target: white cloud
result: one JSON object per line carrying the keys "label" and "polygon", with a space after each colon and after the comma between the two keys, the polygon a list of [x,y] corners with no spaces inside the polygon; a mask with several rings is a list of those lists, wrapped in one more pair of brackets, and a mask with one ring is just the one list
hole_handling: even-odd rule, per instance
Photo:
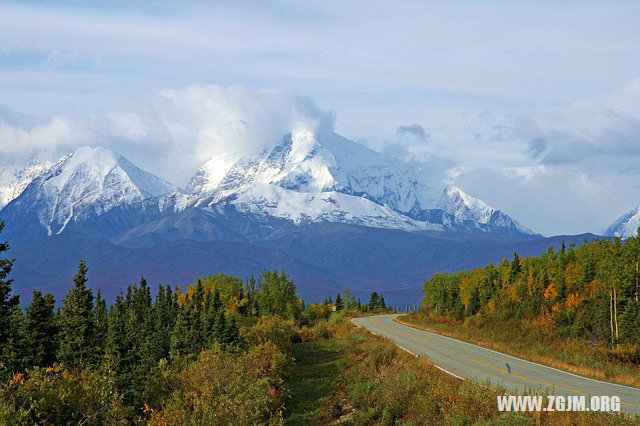
{"label": "white cloud", "polygon": [[194,85],[184,89],[159,91],[149,98],[139,101],[135,108],[128,111],[118,111],[90,117],[52,117],[47,123],[28,127],[0,120],[0,155],[18,161],[38,153],[46,154],[51,160],[81,145],[104,145],[116,150],[147,170],[180,185],[184,185],[200,165],[216,154],[223,153],[246,154],[278,143],[284,135],[296,130],[306,130],[314,133],[333,132],[333,113],[320,109],[309,98],[274,89],[253,91],[241,86],[222,87],[214,85],[204,86]]}
{"label": "white cloud", "polygon": [[[640,83],[636,80],[609,95],[576,101],[565,107],[536,107],[507,113],[488,109],[429,117],[431,128],[412,120],[389,128],[387,133],[374,138],[355,138],[371,148],[414,164],[429,182],[440,181],[455,185],[513,216],[527,226],[545,234],[591,232],[600,232],[622,213],[640,204]],[[51,158],[85,144],[109,146],[145,169],[183,187],[199,166],[215,154],[230,152],[244,154],[275,144],[288,132],[303,129],[318,133],[333,131],[335,115],[318,107],[311,99],[282,90],[253,90],[243,86],[192,85],[182,89],[169,89],[138,97],[125,108],[114,108],[112,112],[82,116],[60,115],[35,119],[0,109],[0,157],[17,160],[38,153]]]}

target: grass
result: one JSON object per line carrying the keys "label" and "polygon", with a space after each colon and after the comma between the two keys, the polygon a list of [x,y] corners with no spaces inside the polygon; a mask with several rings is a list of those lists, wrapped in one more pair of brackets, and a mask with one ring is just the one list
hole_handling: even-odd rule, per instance
{"label": "grass", "polygon": [[336,338],[316,341],[299,343],[294,346],[294,357],[296,364],[289,386],[291,397],[287,404],[285,425],[312,424],[323,417],[323,412],[335,388],[341,370],[344,366],[345,351],[337,345]]}
{"label": "grass", "polygon": [[[489,322],[482,325],[476,325],[472,321],[460,322],[437,316],[412,313],[396,318],[397,322],[472,343],[528,360],[584,376],[635,387],[640,387],[640,367],[636,365],[625,364],[611,360],[602,349],[574,339],[541,339],[528,333],[522,324],[502,322]],[[520,330],[514,334],[514,329]]]}
{"label": "grass", "polygon": [[496,397],[504,391],[470,381],[460,381],[434,368],[427,360],[409,355],[387,339],[374,336],[362,329],[357,329],[346,321],[332,320],[329,337],[296,344],[294,350],[296,365],[289,386],[291,397],[286,406],[285,425],[312,424],[379,425],[403,424],[410,425],[433,424],[543,425],[554,424],[566,425],[635,424],[633,420],[623,416],[598,413],[501,413],[497,411]]}

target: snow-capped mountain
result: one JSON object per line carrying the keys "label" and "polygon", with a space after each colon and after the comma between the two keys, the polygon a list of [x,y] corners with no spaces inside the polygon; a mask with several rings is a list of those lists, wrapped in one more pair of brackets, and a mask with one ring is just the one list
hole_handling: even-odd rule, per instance
{"label": "snow-capped mountain", "polygon": [[609,237],[620,237],[624,239],[638,235],[638,227],[640,227],[640,207],[638,207],[625,214],[617,220],[605,231],[603,235]]}
{"label": "snow-capped mountain", "polygon": [[340,222],[413,231],[461,229],[522,234],[534,234],[506,215],[456,188],[425,183],[413,167],[399,160],[381,154],[335,134],[318,136],[308,132],[295,132],[284,137],[279,145],[248,157],[216,156],[204,165],[188,185],[194,205],[211,207],[222,204],[233,205],[237,210],[253,215],[286,219],[296,223],[315,222]]}
{"label": "snow-capped mountain", "polygon": [[40,225],[48,235],[60,234],[70,222],[78,222],[92,216],[100,215],[119,205],[135,203],[148,198],[178,191],[177,187],[157,177],[138,168],[123,156],[104,148],[94,148],[86,146],[78,149],[44,170],[40,169],[31,179],[18,196],[2,210],[3,215],[9,215],[20,221],[27,221],[36,218],[37,225],[29,222],[29,227]]}
{"label": "snow-capped mountain", "polygon": [[[271,229],[279,224],[340,223],[414,232],[425,231],[464,231],[510,235],[535,235],[510,217],[456,188],[424,181],[416,169],[404,162],[384,155],[335,134],[316,135],[309,132],[292,132],[274,147],[243,157],[228,154],[215,156],[200,168],[187,186],[187,194],[159,178],[141,170],[121,155],[107,149],[83,147],[53,164],[35,170],[14,193],[20,193],[0,213],[24,234],[56,235],[71,227],[77,231],[119,239],[126,235],[171,235],[172,239],[199,235],[228,235],[226,231],[211,231],[212,223],[225,228],[225,223],[242,223],[243,229]],[[181,214],[179,223],[168,217]]]}
{"label": "snow-capped mountain", "polygon": [[18,197],[31,182],[38,176],[45,172],[51,167],[51,163],[46,161],[39,162],[35,160],[23,166],[11,166],[0,167],[0,210],[14,199]]}

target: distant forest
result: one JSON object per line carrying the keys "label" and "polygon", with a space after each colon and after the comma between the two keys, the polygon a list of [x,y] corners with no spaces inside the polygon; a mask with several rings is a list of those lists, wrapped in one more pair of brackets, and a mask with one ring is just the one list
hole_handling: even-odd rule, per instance
{"label": "distant forest", "polygon": [[520,258],[516,252],[511,261],[505,259],[498,264],[456,273],[439,273],[424,283],[423,308],[429,313],[477,323],[516,322],[522,330],[533,331],[538,339],[555,338],[574,338],[596,346],[607,346],[624,361],[640,364],[640,236],[622,241],[618,238],[586,242],[577,248],[574,244],[556,251],[552,248],[538,257]]}

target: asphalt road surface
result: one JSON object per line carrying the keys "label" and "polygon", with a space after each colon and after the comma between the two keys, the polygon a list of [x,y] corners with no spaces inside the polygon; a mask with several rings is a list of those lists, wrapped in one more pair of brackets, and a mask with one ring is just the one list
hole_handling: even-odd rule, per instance
{"label": "asphalt road surface", "polygon": [[588,408],[590,395],[620,396],[622,411],[631,414],[640,413],[640,389],[591,379],[545,366],[447,337],[407,326],[391,321],[400,314],[392,314],[357,318],[352,320],[355,324],[381,336],[391,339],[400,347],[416,356],[425,356],[438,368],[461,380],[468,379],[504,387],[508,393],[519,394],[532,394],[533,392],[552,395],[585,395]]}

